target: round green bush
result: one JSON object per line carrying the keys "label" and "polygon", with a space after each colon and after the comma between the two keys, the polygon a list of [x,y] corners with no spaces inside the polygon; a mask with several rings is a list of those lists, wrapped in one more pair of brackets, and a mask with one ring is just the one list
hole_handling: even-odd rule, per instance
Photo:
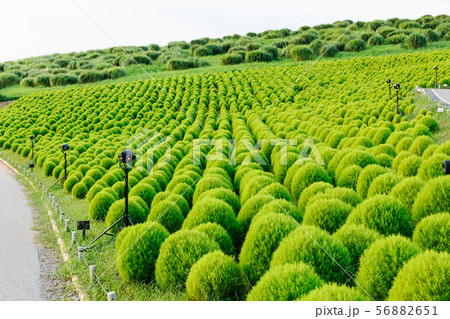
{"label": "round green bush", "polygon": [[219,245],[212,239],[205,234],[197,231],[189,230],[181,230],[169,236],[162,244],[160,249],[155,268],[155,275],[157,283],[162,289],[171,288],[183,288],[191,268],[203,255],[220,249]]}
{"label": "round green bush", "polygon": [[357,192],[361,197],[362,198],[366,198],[371,184],[372,182],[376,177],[386,173],[389,171],[387,168],[377,165],[373,164],[365,167],[361,172],[358,178],[356,190]]}
{"label": "round green bush", "polygon": [[220,58],[220,63],[224,65],[234,65],[239,64],[244,62],[244,58],[242,55],[238,54],[227,54]]}
{"label": "round green bush", "polygon": [[303,225],[313,225],[325,230],[330,233],[334,232],[338,229],[345,223],[346,219],[351,212],[353,208],[349,205],[338,199],[331,198],[326,200],[316,201],[307,207],[303,219]]}
{"label": "round green bush", "polygon": [[213,300],[242,300],[247,289],[247,284],[242,270],[233,257],[227,256],[222,251],[215,251],[207,254],[200,258],[192,267],[186,281],[186,291],[190,300],[204,301]]}
{"label": "round green bush", "polygon": [[306,188],[303,191],[298,201],[298,207],[303,216],[305,211],[305,207],[310,198],[317,194],[322,193],[323,193],[328,189],[333,188],[333,185],[329,183],[323,182],[317,182],[310,185]]}
{"label": "round green bush", "polygon": [[80,199],[81,199],[85,198],[86,194],[87,194],[88,190],[87,186],[82,182],[77,183],[72,189],[72,194],[75,198]]}
{"label": "round green bush", "polygon": [[311,267],[303,263],[299,262],[298,263],[281,265],[270,269],[253,288],[247,296],[247,301],[292,301],[300,298],[316,288],[322,286],[324,283],[321,278],[317,275]]}
{"label": "round green bush", "polygon": [[266,186],[256,194],[260,194],[264,195],[265,194],[270,196],[274,199],[283,199],[288,201],[293,202],[292,198],[288,190],[282,184],[278,183],[273,183],[271,184]]}
{"label": "round green bush", "polygon": [[66,179],[64,183],[64,187],[67,192],[71,193],[74,186],[79,183],[80,179],[79,178],[75,176],[71,176]]}
{"label": "round green bush", "polygon": [[372,245],[370,244],[383,237],[375,231],[366,227],[362,225],[352,225],[345,225],[336,231],[332,236],[344,245],[348,250],[350,254],[352,260],[352,264],[356,271],[359,267],[359,260],[364,251]]}
{"label": "round green bush", "polygon": [[92,200],[89,206],[89,215],[91,219],[96,220],[103,220],[106,216],[111,205],[115,202],[116,202],[116,198],[105,190],[103,190],[98,193],[95,196]]}
{"label": "round green bush", "polygon": [[45,175],[48,176],[52,176],[52,173],[54,169],[57,165],[53,162],[49,162],[51,161],[47,162],[44,166],[44,168],[43,170]]}
{"label": "round green bush", "polygon": [[422,158],[416,155],[412,155],[404,159],[399,165],[397,171],[398,174],[405,177],[409,177],[416,176],[420,167],[422,163]]}
{"label": "round green bush", "polygon": [[361,224],[378,232],[383,235],[398,234],[406,236],[412,235],[413,227],[411,217],[406,207],[399,201],[387,195],[376,195],[367,199],[355,208],[348,217],[346,224]]}
{"label": "round green bush", "polygon": [[169,235],[168,231],[161,225],[152,223],[145,223],[126,228],[117,236],[116,243],[117,266],[120,276],[126,281],[137,281],[150,282],[155,277],[155,266],[159,253],[161,245]]}
{"label": "round green bush", "polygon": [[335,173],[335,179],[338,180],[342,171],[348,167],[352,165],[356,165],[362,168],[364,168],[369,165],[372,164],[377,164],[375,157],[371,154],[365,151],[357,150],[355,150],[351,152],[344,156],[336,168]]}
{"label": "round green bush", "polygon": [[320,55],[326,57],[334,57],[339,53],[339,49],[334,44],[330,44],[330,45],[323,46],[320,51]]}
{"label": "round green bush", "polygon": [[374,197],[372,196],[379,195],[388,195],[389,193],[392,189],[396,185],[402,180],[402,177],[394,173],[386,173],[376,177],[372,182],[370,186],[367,194],[367,198]]}
{"label": "round green bush", "polygon": [[310,198],[305,207],[306,210],[308,207],[317,201],[321,201],[329,199],[338,199],[351,206],[355,207],[362,202],[361,198],[354,190],[346,188],[340,187],[333,188],[327,189],[322,193],[316,194]]}
{"label": "round green bush", "polygon": [[241,209],[241,205],[239,197],[231,190],[226,188],[218,188],[214,189],[208,190],[204,192],[199,196],[198,201],[200,201],[205,198],[214,198],[219,199],[224,201],[232,207],[236,214],[238,214],[240,209]]}
{"label": "round green bush", "polygon": [[274,201],[271,197],[267,195],[255,195],[248,200],[243,204],[241,209],[238,214],[237,219],[240,224],[242,228],[243,233],[247,232],[248,229],[253,218],[260,210],[265,204]]}
{"label": "round green bush", "polygon": [[264,50],[254,50],[256,51],[247,52],[245,56],[245,62],[270,62],[274,60],[275,59],[273,55],[272,54],[267,52]]}
{"label": "round green bush", "polygon": [[204,233],[219,244],[220,247],[223,252],[228,255],[236,255],[236,250],[234,246],[231,238],[227,231],[221,226],[215,223],[204,223],[194,228],[193,230],[198,231]]}
{"label": "round green bush", "polygon": [[405,263],[410,259],[421,252],[419,248],[409,240],[401,236],[396,235],[380,239],[374,242],[363,254],[360,259],[360,267],[356,279],[361,289],[369,294],[374,300],[386,300],[390,289],[396,276]]}
{"label": "round green bush", "polygon": [[450,275],[450,254],[442,252],[440,253],[433,251],[427,251],[414,257],[408,261],[398,273],[390,290],[388,300],[393,301],[446,301],[450,300],[450,289],[448,289],[448,279]]}
{"label": "round green bush", "polygon": [[192,209],[185,220],[182,226],[183,229],[191,229],[203,223],[213,222],[222,226],[229,234],[232,238],[236,248],[240,242],[242,234],[241,231],[241,227],[231,206],[222,200],[211,198],[206,198],[201,201],[199,201]]}
{"label": "round green bush", "polygon": [[421,166],[419,168],[418,172],[418,176],[425,180],[429,180],[443,175],[443,170],[442,165],[443,161],[447,160],[449,157],[448,155],[441,153],[436,153],[431,156],[422,162]]}
{"label": "round green bush", "polygon": [[211,189],[220,188],[232,189],[232,186],[231,186],[225,181],[223,179],[216,176],[204,176],[204,177],[200,179],[197,183],[193,197],[193,203],[195,204],[199,196],[206,191]]}
{"label": "round green bush", "polygon": [[158,222],[165,227],[168,231],[172,233],[180,229],[184,221],[184,217],[182,212],[178,205],[177,205],[171,200],[166,199],[156,204],[152,204],[150,212],[147,219],[149,221],[154,221]]}
{"label": "round green bush", "polygon": [[295,202],[297,202],[303,190],[313,183],[321,181],[326,182],[331,184],[332,183],[331,179],[327,173],[325,169],[316,164],[311,163],[307,163],[299,168],[296,173],[292,181],[291,190],[292,197],[294,198]]}
{"label": "round green bush", "polygon": [[302,61],[311,60],[314,56],[314,52],[309,46],[305,45],[298,45],[300,46],[295,46],[290,49],[289,52],[289,56],[298,61]]}
{"label": "round green bush", "polygon": [[156,192],[153,187],[145,183],[139,183],[130,190],[129,196],[138,196],[142,198],[147,204],[150,208],[150,206],[156,194]]}
{"label": "round green bush", "polygon": [[450,213],[438,213],[426,217],[421,220],[417,225],[414,231],[413,238],[413,242],[415,243],[424,250],[429,249],[435,250],[441,252],[450,252],[450,243],[448,239],[450,238]]}
{"label": "round green bush", "polygon": [[345,46],[345,51],[354,52],[358,52],[362,51],[366,49],[366,44],[363,40],[359,39],[353,39],[349,41],[348,41]]}
{"label": "round green bush", "polygon": [[286,237],[281,242],[278,248],[274,253],[270,266],[273,267],[286,264],[291,264],[299,262],[303,262],[313,267],[315,271],[321,278],[327,282],[333,281],[339,283],[344,283],[348,281],[352,272],[351,263],[351,259],[348,251],[343,244],[333,238],[326,231],[314,226],[303,226],[294,230]]}
{"label": "round green bush", "polygon": [[402,162],[403,160],[412,155],[409,151],[401,151],[394,159],[392,163],[392,168],[396,170],[397,170],[399,166]]}
{"label": "round green bush", "polygon": [[441,212],[450,212],[450,195],[449,191],[450,187],[450,175],[439,177],[431,180],[421,189],[414,203],[411,214],[413,220],[417,223],[423,218],[429,215],[435,214]]}
{"label": "round green bush", "polygon": [[369,38],[368,43],[370,46],[374,46],[383,45],[385,42],[385,40],[383,36],[379,35],[374,35]]}
{"label": "round green bush", "polygon": [[86,174],[86,176],[93,178],[95,181],[100,180],[103,176],[103,174],[100,170],[96,169],[90,169]]}
{"label": "round green bush", "polygon": [[264,204],[251,221],[251,222],[255,221],[265,215],[271,213],[276,213],[284,215],[289,217],[298,223],[301,223],[303,219],[303,216],[299,209],[291,202],[284,199],[276,199]]}
{"label": "round green bush", "polygon": [[[147,212],[138,202],[136,197],[129,197],[129,203],[128,212],[131,219],[135,225],[141,223],[145,222],[147,217]],[[106,224],[107,228],[113,225],[123,214],[125,206],[125,199],[120,200],[116,201],[110,206],[105,219]],[[119,232],[121,227],[120,223],[111,229],[111,232],[115,233]]]}
{"label": "round green bush", "polygon": [[428,115],[425,116],[418,120],[416,124],[422,124],[428,127],[431,133],[435,133],[439,132],[440,128],[440,127],[437,121],[432,116]]}
{"label": "round green bush", "polygon": [[278,183],[274,177],[269,177],[265,175],[257,175],[248,180],[244,178],[241,183],[240,191],[240,195],[241,203],[244,204],[247,200],[253,196],[258,194],[258,193],[271,196],[266,192],[261,192],[265,187],[271,185],[269,184]]}
{"label": "round green bush", "polygon": [[359,175],[363,169],[359,166],[355,165],[351,165],[343,170],[340,175],[337,181],[337,186],[349,188],[356,190],[357,183]]}
{"label": "round green bush", "polygon": [[104,189],[104,187],[98,184],[96,184],[90,188],[86,196],[86,199],[88,203],[89,205],[93,199],[98,193]]}
{"label": "round green bush", "polygon": [[416,138],[415,138],[414,142],[411,145],[409,149],[410,152],[419,156],[422,156],[423,152],[431,145],[435,143],[434,142],[432,138],[428,136],[420,136]]}
{"label": "round green bush", "polygon": [[246,237],[239,256],[240,263],[251,285],[256,284],[260,278],[269,268],[270,263],[273,254],[278,247],[281,241],[292,231],[298,227],[297,223],[292,220],[289,216],[279,214],[269,213],[252,222]]}
{"label": "round green bush", "polygon": [[411,213],[412,207],[417,196],[419,192],[425,184],[423,180],[418,177],[412,177],[410,178],[406,178],[401,181],[393,187],[389,194],[392,197],[398,200],[404,204]]}
{"label": "round green bush", "polygon": [[427,44],[427,39],[424,35],[417,33],[413,33],[406,37],[405,44],[409,47],[407,48],[416,49],[423,47],[425,47]]}
{"label": "round green bush", "polygon": [[85,184],[88,189],[88,190],[95,184],[95,180],[90,177],[87,176],[85,177],[80,181],[84,184]]}
{"label": "round green bush", "polygon": [[330,284],[326,284],[319,288],[314,289],[308,294],[301,298],[300,301],[370,301],[370,297],[354,288],[348,287],[344,285],[338,285],[335,283]]}

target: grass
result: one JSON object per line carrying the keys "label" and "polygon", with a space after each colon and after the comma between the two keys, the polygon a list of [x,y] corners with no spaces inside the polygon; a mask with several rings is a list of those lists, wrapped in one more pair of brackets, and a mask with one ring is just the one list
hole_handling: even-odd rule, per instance
{"label": "grass", "polygon": [[[156,79],[173,76],[201,74],[237,70],[242,71],[261,67],[291,65],[303,64],[308,65],[316,60],[299,62],[289,58],[281,58],[275,61],[268,63],[263,62],[251,63],[245,63],[230,66],[220,65],[219,61],[223,54],[219,55],[202,57],[210,62],[210,66],[200,68],[174,71],[167,71],[163,65],[133,65],[126,67],[127,76],[116,79],[103,81],[95,83],[70,85],[66,86],[44,87],[36,87],[30,88],[17,85],[5,88],[0,90],[0,95],[2,95],[7,99],[14,100],[26,95],[41,91],[54,90],[84,85],[99,85],[130,81],[148,80],[151,76]],[[321,61],[329,61],[362,57],[371,57],[420,52],[444,49],[450,49],[450,41],[440,41],[438,42],[430,43],[424,48],[414,50],[410,50],[401,45],[386,45],[370,47],[361,52],[340,52],[336,57],[328,58],[320,58]],[[268,45],[275,40],[266,40]]]}
{"label": "grass", "polygon": [[[148,283],[123,282],[114,263],[116,259],[115,246],[115,237],[103,236],[96,244],[93,249],[85,252],[85,258],[89,264],[96,265],[97,273],[104,288],[108,291],[115,291],[118,300],[187,300],[186,294],[181,291],[160,290],[155,281]],[[107,296],[99,284],[91,284],[88,266],[83,262],[78,261],[77,245],[71,245],[71,233],[64,230],[64,224],[52,209],[53,215],[61,235],[67,247],[70,257],[69,261],[61,264],[58,270],[58,279],[69,280],[74,275],[78,276],[78,281],[89,300],[106,300]],[[60,255],[56,237],[51,228],[51,223],[47,213],[48,207],[51,207],[51,200],[39,190],[35,191],[21,175],[16,176],[21,180],[35,207],[38,214],[35,227],[41,232],[45,243]],[[65,214],[65,218],[70,220],[70,228],[76,231],[76,220],[89,220],[87,200],[76,200],[62,188],[58,185],[50,189],[61,209]],[[80,230],[77,237],[80,245],[86,246],[107,227],[104,222],[91,223],[91,229],[86,232],[86,238],[83,239]],[[38,180],[48,187],[55,182],[54,178],[45,176],[42,169],[35,167],[34,174]],[[2,150],[3,153],[19,163],[25,162],[24,158],[10,151]],[[40,186],[36,182],[34,187]]]}

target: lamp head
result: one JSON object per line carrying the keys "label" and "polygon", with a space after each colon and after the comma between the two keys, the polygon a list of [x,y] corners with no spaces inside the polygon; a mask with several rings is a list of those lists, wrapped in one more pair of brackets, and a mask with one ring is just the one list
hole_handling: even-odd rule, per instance
{"label": "lamp head", "polygon": [[35,136],[33,135],[31,135],[30,138],[30,140],[33,140],[31,141],[35,140]]}
{"label": "lamp head", "polygon": [[130,150],[125,150],[121,152],[118,157],[119,157],[119,163],[122,168],[132,166],[133,164],[133,162],[136,158],[135,154]]}
{"label": "lamp head", "polygon": [[399,83],[395,83],[394,85],[394,89],[399,90],[400,90],[401,87]]}
{"label": "lamp head", "polygon": [[387,79],[386,82],[386,83],[390,84],[388,83],[391,83],[391,79]]}
{"label": "lamp head", "polygon": [[435,65],[434,70],[438,70],[438,66],[436,66]]}
{"label": "lamp head", "polygon": [[67,144],[63,144],[61,148],[63,152],[67,152],[70,148],[71,147]]}
{"label": "lamp head", "polygon": [[445,175],[450,174],[450,160],[445,160],[447,161],[443,161],[443,171]]}

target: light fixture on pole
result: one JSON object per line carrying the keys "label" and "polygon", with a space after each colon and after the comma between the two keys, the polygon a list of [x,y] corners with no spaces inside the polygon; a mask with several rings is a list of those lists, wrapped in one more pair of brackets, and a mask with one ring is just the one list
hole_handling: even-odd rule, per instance
{"label": "light fixture on pole", "polygon": [[108,233],[113,227],[120,223],[120,230],[121,230],[129,225],[135,225],[129,215],[128,206],[128,173],[132,170],[134,162],[136,158],[135,154],[130,150],[123,150],[119,155],[119,166],[123,169],[125,173],[124,180],[124,196],[125,204],[123,213],[121,217],[112,225],[97,237],[84,249],[88,249],[92,248],[94,243],[104,235],[114,236],[114,234]]}
{"label": "light fixture on pole", "polygon": [[33,135],[30,136],[31,144],[31,157],[25,164],[29,162],[32,162],[29,165],[29,167],[32,173],[34,166],[35,168],[34,159],[34,144],[35,136]]}
{"label": "light fixture on pole", "polygon": [[391,96],[391,79],[387,79],[386,82],[389,86],[389,99],[393,98]]}
{"label": "light fixture on pole", "polygon": [[[397,107],[397,112],[402,118],[403,116],[403,115],[400,109],[399,104],[399,91],[401,88],[400,84],[399,83],[395,83],[394,85],[394,89],[396,89],[397,97],[397,102],[396,109]],[[395,108],[394,109],[395,111]]]}
{"label": "light fixture on pole", "polygon": [[435,73],[435,87],[438,87],[438,74],[437,76],[438,70],[438,66],[436,66],[434,67]]}
{"label": "light fixture on pole", "polygon": [[51,186],[48,188],[50,189],[61,181],[63,181],[63,184],[67,179],[68,175],[67,174],[67,154],[70,148],[71,147],[67,144],[63,144],[61,148],[62,152],[64,155],[64,176],[59,179]]}
{"label": "light fixture on pole", "polygon": [[450,175],[450,160],[445,160],[447,161],[443,161],[443,170],[444,174],[448,175],[449,173]]}

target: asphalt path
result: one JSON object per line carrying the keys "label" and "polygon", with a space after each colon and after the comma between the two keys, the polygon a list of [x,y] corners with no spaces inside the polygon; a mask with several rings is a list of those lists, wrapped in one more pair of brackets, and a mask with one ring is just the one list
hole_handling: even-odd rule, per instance
{"label": "asphalt path", "polygon": [[33,221],[32,210],[28,204],[22,187],[14,177],[14,172],[7,167],[1,160],[0,163],[0,300],[43,300],[42,289],[42,283],[40,277],[40,266],[37,246],[34,243]]}
{"label": "asphalt path", "polygon": [[450,107],[450,89],[425,89],[425,91],[434,101],[439,102],[448,107]]}

